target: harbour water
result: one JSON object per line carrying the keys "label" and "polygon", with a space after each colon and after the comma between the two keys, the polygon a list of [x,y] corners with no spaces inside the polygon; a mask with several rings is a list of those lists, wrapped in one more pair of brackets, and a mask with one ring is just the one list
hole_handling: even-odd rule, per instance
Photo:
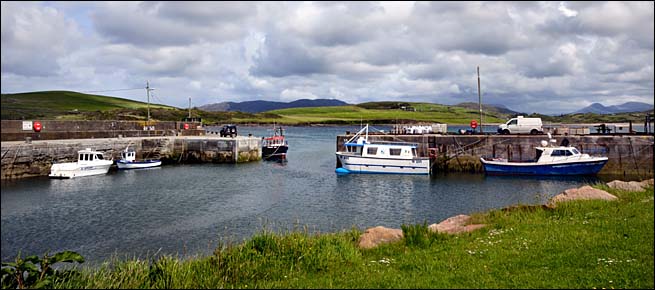
{"label": "harbour water", "polygon": [[[480,212],[517,204],[541,204],[565,189],[602,181],[597,178],[497,177],[480,174],[454,174],[430,176],[376,175],[335,175],[335,141],[338,134],[357,131],[359,126],[285,128],[289,147],[286,163],[264,161],[239,164],[166,165],[158,168],[111,172],[105,175],[66,180],[54,180],[39,177],[2,183],[1,206],[2,261],[12,260],[20,250],[22,256],[67,250],[77,251],[87,259],[87,264],[99,263],[111,257],[148,259],[154,255],[169,254],[183,256],[210,254],[219,243],[238,243],[265,229],[282,233],[293,230],[306,230],[312,233],[341,231],[356,227],[363,230],[378,225],[399,229],[402,224],[436,223],[454,215]],[[269,136],[272,128],[239,126],[239,135]],[[390,127],[377,127],[388,131]]]}

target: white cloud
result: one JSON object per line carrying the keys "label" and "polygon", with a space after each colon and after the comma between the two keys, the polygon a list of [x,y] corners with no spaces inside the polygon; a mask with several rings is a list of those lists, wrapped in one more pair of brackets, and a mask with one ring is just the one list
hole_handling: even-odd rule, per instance
{"label": "white cloud", "polygon": [[[90,2],[2,2],[2,93],[57,89],[85,91],[144,87],[147,80],[156,88],[157,98],[167,104],[186,108],[189,96],[195,105],[226,101],[267,100],[290,101],[301,98],[337,98],[350,103],[387,100],[424,101],[447,104],[477,101],[477,79],[475,68],[480,65],[483,102],[507,105],[511,109],[546,113],[569,112],[594,102],[608,102],[614,98],[653,103],[653,2]],[[143,101],[145,89],[111,94]]]}

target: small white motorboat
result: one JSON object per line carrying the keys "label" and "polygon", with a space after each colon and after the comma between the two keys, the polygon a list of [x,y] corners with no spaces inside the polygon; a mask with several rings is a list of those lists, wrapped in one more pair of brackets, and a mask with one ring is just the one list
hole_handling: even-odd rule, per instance
{"label": "small white motorboat", "polygon": [[95,175],[106,174],[113,163],[113,160],[105,160],[104,157],[103,152],[90,150],[90,148],[85,148],[87,149],[78,151],[78,162],[56,163],[51,166],[51,170],[49,176],[51,178],[70,178]]}
{"label": "small white motorboat", "polygon": [[128,147],[121,153],[121,159],[116,161],[118,169],[134,169],[156,167],[162,164],[161,160],[153,159],[149,159],[137,161],[136,158],[136,152]]}

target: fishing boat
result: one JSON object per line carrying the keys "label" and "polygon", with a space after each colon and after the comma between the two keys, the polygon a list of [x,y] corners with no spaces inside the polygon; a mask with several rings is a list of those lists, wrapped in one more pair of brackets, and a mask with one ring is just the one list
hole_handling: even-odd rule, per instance
{"label": "fishing boat", "polygon": [[[581,153],[574,147],[567,144],[562,144],[559,146],[549,146],[549,141],[543,140],[541,143],[542,146],[536,147],[536,159],[527,161],[511,161],[501,158],[490,158],[480,157],[482,163],[486,174],[493,175],[594,175],[598,173],[608,161],[608,157],[596,157]],[[556,142],[548,133],[551,144]]]}
{"label": "fishing boat", "polygon": [[284,130],[283,128],[274,126],[273,132],[273,136],[267,137],[262,137],[262,159],[272,161],[281,161],[286,160],[286,154],[288,150],[288,143],[285,139]]}
{"label": "fishing boat", "polygon": [[70,178],[95,175],[106,174],[113,163],[113,160],[105,160],[104,157],[103,152],[91,150],[90,148],[85,148],[87,149],[78,151],[78,158],[77,162],[60,163],[56,163],[51,166],[49,177],[52,178]]}
{"label": "fishing boat", "polygon": [[430,161],[429,157],[418,157],[417,150],[418,144],[414,143],[400,142],[387,142],[381,141],[369,142],[368,137],[368,124],[344,143],[345,151],[336,151],[339,165],[335,172],[340,174],[351,173],[375,173],[398,174],[408,174],[429,175],[430,171]]}
{"label": "fishing boat", "polygon": [[145,168],[156,167],[161,165],[161,161],[156,159],[148,159],[136,161],[136,152],[128,147],[125,150],[121,152],[121,159],[116,161],[116,166],[117,164],[118,169],[132,169]]}

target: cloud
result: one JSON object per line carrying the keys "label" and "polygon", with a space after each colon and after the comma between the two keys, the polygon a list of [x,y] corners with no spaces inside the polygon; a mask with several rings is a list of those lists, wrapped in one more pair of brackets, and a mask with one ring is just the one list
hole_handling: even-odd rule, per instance
{"label": "cloud", "polygon": [[15,2],[2,2],[2,31],[1,36],[2,48],[2,72],[10,73],[25,76],[34,76],[43,77],[56,75],[61,68],[58,59],[65,56],[77,48],[81,36],[74,22],[55,9],[47,7],[42,7],[30,2],[25,3]]}
{"label": "cloud", "polygon": [[615,98],[653,103],[653,2],[184,2],[164,1],[160,2],[2,2],[2,92],[13,92],[56,89],[87,91],[133,88],[138,90],[119,92],[116,96],[143,100],[145,82],[149,80],[159,101],[186,108],[190,96],[194,105],[226,101],[266,100],[289,101],[295,98],[337,98],[350,103],[391,100],[420,101],[448,104],[478,101],[476,67],[480,66],[483,103],[502,104],[516,110],[545,113],[570,112],[594,102],[608,102]]}

